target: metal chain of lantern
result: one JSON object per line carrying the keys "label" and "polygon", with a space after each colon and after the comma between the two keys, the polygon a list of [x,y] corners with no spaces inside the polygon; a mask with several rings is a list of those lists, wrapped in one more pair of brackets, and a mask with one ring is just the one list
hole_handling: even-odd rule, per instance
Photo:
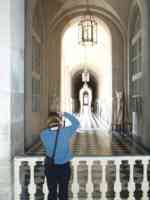
{"label": "metal chain of lantern", "polygon": [[[78,25],[78,43],[86,48],[86,47],[91,46],[93,46],[97,44],[97,23],[94,17],[91,13],[88,4],[88,0],[86,0],[87,6],[86,10],[81,18],[81,19]],[[82,73],[82,82],[86,83],[90,81],[90,75],[86,67],[84,67],[84,71]]]}

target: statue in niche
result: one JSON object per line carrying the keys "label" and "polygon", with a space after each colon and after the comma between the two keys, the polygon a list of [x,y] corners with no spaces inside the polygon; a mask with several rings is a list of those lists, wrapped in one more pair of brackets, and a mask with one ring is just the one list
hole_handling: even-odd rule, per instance
{"label": "statue in niche", "polygon": [[121,126],[123,122],[123,92],[119,91],[115,91],[116,97],[116,126],[117,124],[118,128],[121,128]]}

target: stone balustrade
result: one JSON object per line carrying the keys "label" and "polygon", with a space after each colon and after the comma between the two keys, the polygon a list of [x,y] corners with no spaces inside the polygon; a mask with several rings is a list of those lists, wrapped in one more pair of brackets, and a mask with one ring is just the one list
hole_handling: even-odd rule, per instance
{"label": "stone balustrade", "polygon": [[[122,199],[131,200],[141,199],[146,200],[150,199],[150,157],[146,156],[137,156],[133,157],[76,157],[72,160],[71,164],[72,170],[72,174],[69,187],[69,199],[72,200],[82,199],[86,200],[99,199],[105,200],[110,199],[118,200]],[[43,165],[44,157],[34,156],[28,157],[30,156],[25,157],[15,157],[14,162],[14,190],[15,200],[46,200],[48,193],[44,174],[44,170]]]}

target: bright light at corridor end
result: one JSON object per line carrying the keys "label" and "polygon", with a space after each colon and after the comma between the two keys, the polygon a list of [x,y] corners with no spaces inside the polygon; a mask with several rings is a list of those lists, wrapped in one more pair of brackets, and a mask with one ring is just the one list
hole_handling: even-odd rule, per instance
{"label": "bright light at corridor end", "polygon": [[62,49],[61,72],[61,106],[62,110],[72,111],[74,99],[72,91],[72,79],[75,74],[80,71],[83,71],[85,67],[95,78],[97,82],[97,89],[98,89],[97,93],[96,102],[93,103],[99,103],[102,116],[111,124],[112,116],[112,47],[111,34],[109,29],[107,25],[103,21],[98,18],[96,19],[97,23],[97,41],[98,41],[97,45],[87,47],[85,51],[85,46],[79,45],[78,40],[78,25],[80,21],[80,17],[79,17],[70,22],[62,36]]}

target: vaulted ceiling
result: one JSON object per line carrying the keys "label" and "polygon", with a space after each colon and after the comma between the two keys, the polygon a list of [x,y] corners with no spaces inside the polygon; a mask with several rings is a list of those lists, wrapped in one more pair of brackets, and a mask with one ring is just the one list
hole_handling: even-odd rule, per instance
{"label": "vaulted ceiling", "polygon": [[125,24],[127,24],[129,13],[129,8],[132,1],[133,0],[104,0],[111,5],[116,11]]}
{"label": "vaulted ceiling", "polygon": [[[133,0],[88,0],[89,5],[93,5],[93,6],[98,8],[101,13],[101,10],[105,10],[107,11],[112,15],[116,17],[123,28],[122,30],[126,30],[127,31],[129,15],[130,6]],[[76,7],[83,6],[87,5],[87,0],[32,0],[34,1],[38,3],[38,2],[42,1],[42,4],[46,6],[44,6],[45,24],[47,28],[48,28],[50,24],[54,25],[53,23],[55,23],[55,16],[57,19],[58,15],[61,19],[62,17],[61,13],[65,12],[66,11],[74,9]]]}
{"label": "vaulted ceiling", "polygon": [[[123,24],[127,24],[129,13],[129,9],[130,5],[133,0],[97,0],[100,2],[105,2],[109,4],[117,13],[120,16],[121,20],[125,23]],[[57,0],[53,1],[51,0],[49,1],[53,4],[54,2],[59,5],[59,9],[57,6],[58,10],[62,7],[60,6],[64,5],[66,2],[70,1],[74,2],[78,0]],[[95,0],[88,0],[90,1],[88,2],[92,1],[91,2]],[[85,4],[86,2],[86,0],[85,0]]]}

